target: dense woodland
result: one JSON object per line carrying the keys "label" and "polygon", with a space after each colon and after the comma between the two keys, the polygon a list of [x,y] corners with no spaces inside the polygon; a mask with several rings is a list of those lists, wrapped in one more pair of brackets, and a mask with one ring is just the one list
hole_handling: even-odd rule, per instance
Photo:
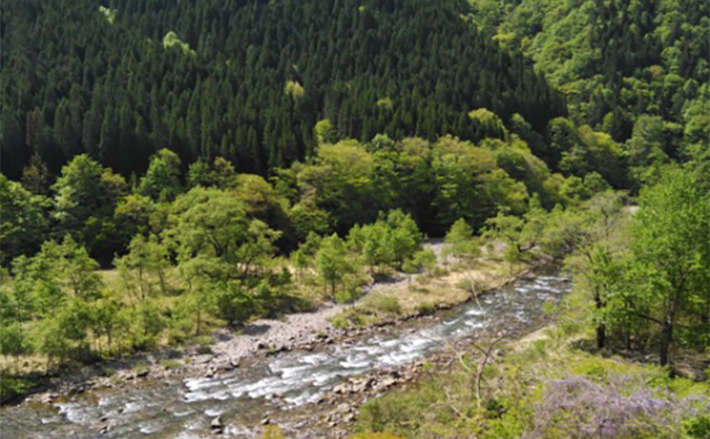
{"label": "dense woodland", "polygon": [[316,145],[311,129],[319,119],[330,119],[339,137],[369,140],[379,132],[397,138],[416,135],[432,139],[447,133],[475,141],[485,137],[485,130],[465,115],[471,110],[485,106],[505,119],[518,112],[541,133],[551,118],[565,114],[563,101],[523,57],[509,54],[458,17],[465,6],[451,0],[435,5],[425,1],[358,2],[228,2],[172,2],[116,1],[104,15],[97,13],[97,2],[64,1],[12,1],[3,3],[3,92],[3,173],[16,178],[33,153],[38,153],[54,173],[75,154],[87,153],[126,177],[144,172],[153,153],[168,146],[186,163],[219,155],[235,163],[237,171],[264,174],[310,155]]}
{"label": "dense woodland", "polygon": [[[370,279],[399,271],[432,275],[436,258],[421,246],[426,237],[442,237],[456,259],[475,266],[485,245],[499,244],[499,264],[559,262],[574,274],[575,291],[557,314],[563,328],[588,334],[597,350],[653,353],[653,360],[666,368],[687,353],[701,354],[710,343],[710,117],[708,4],[698,0],[517,0],[261,1],[115,0],[111,2],[10,0],[0,5],[2,104],[0,220],[0,352],[13,368],[31,354],[45,359],[47,371],[163,346],[205,341],[211,329],[225,325],[236,328],[254,318],[313,308],[323,301],[354,302]],[[532,424],[526,399],[507,388],[508,400],[469,395],[454,412],[470,414],[464,426],[448,411],[433,424],[418,423],[429,408],[410,402],[441,398],[437,392],[372,403],[364,413],[361,431],[391,431],[410,437],[447,437],[465,427],[481,437],[518,437],[533,427],[533,437],[564,437],[579,424]],[[665,424],[695,426],[675,436],[643,417],[645,437],[700,437],[710,429],[707,408],[694,421],[676,412]],[[3,394],[23,391],[21,378],[1,381]],[[516,421],[496,415],[505,408]]]}

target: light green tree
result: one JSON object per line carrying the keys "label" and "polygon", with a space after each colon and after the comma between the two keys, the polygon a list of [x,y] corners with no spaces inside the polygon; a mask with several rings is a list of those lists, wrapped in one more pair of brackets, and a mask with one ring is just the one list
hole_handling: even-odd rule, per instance
{"label": "light green tree", "polygon": [[141,179],[137,190],[140,195],[147,196],[156,201],[162,202],[174,200],[177,195],[182,191],[179,179],[181,163],[179,157],[173,152],[167,149],[160,149],[151,159],[150,164],[146,173]]}
{"label": "light green tree", "polygon": [[[657,185],[642,192],[639,211],[635,216],[632,226],[630,274],[633,280],[630,298],[639,316],[657,325],[660,330],[660,365],[668,365],[671,346],[677,339],[677,326],[681,320],[689,318],[693,320],[692,314],[707,316],[710,311],[710,280],[707,274],[707,268],[710,264],[710,195],[701,189],[692,175],[686,172],[676,171],[668,174]],[[701,330],[707,335],[708,326]]]}
{"label": "light green tree", "polygon": [[353,268],[348,259],[347,251],[345,242],[335,234],[334,234],[323,239],[315,257],[315,264],[316,270],[324,286],[330,289],[331,297],[334,298],[338,284],[341,283],[345,274],[353,271]]}
{"label": "light green tree", "polygon": [[20,184],[9,180],[4,175],[0,174],[0,215],[0,263],[5,264],[13,258],[22,254],[34,253],[41,243],[41,238],[47,225],[46,212],[50,202],[45,197],[33,195]]}
{"label": "light green tree", "polygon": [[118,270],[124,289],[132,295],[137,303],[153,296],[158,288],[162,295],[167,293],[166,278],[166,271],[170,266],[167,247],[160,242],[157,236],[153,235],[146,239],[143,235],[137,235],[131,241],[128,247],[129,253],[114,260],[114,265]]}
{"label": "light green tree", "polygon": [[446,255],[452,255],[458,259],[468,264],[473,264],[481,254],[480,242],[474,235],[473,228],[462,218],[454,223],[446,234],[445,241],[449,245],[445,250]]}

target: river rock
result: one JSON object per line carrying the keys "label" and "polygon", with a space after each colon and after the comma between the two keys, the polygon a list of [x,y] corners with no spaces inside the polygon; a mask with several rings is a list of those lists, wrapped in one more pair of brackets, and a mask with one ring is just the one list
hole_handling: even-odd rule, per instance
{"label": "river rock", "polygon": [[392,386],[397,383],[398,380],[395,377],[391,376],[384,376],[379,380],[378,384],[378,388],[382,389],[386,389]]}
{"label": "river rock", "polygon": [[352,380],[352,387],[350,388],[350,392],[355,393],[361,393],[371,388],[374,382],[374,378],[361,378]]}
{"label": "river rock", "polygon": [[78,385],[69,390],[68,394],[71,396],[72,395],[76,395],[84,393],[86,390],[85,386],[81,385]]}
{"label": "river rock", "polygon": [[224,426],[221,416],[217,416],[212,420],[210,424],[210,428],[213,430],[221,430],[225,427]]}
{"label": "river rock", "polygon": [[349,392],[350,388],[349,384],[347,383],[343,383],[339,384],[334,387],[332,392],[335,394],[344,394]]}
{"label": "river rock", "polygon": [[193,361],[193,364],[206,364],[212,361],[214,356],[209,354],[205,354],[194,357]]}

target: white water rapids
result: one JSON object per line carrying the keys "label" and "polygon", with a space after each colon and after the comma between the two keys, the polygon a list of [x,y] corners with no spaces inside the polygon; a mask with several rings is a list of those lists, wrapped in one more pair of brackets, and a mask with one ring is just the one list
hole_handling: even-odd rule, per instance
{"label": "white water rapids", "polygon": [[[448,342],[462,337],[485,333],[506,333],[513,337],[533,328],[544,318],[543,305],[548,302],[557,303],[570,287],[567,279],[554,275],[520,280],[442,315],[440,319],[401,327],[392,327],[387,334],[376,334],[352,344],[337,344],[323,347],[313,352],[293,351],[269,358],[248,368],[241,368],[210,378],[167,379],[161,382],[149,380],[122,388],[97,391],[74,397],[68,401],[40,407],[21,405],[0,410],[0,438],[69,438],[74,439],[103,437],[114,438],[199,438],[208,433],[211,419],[220,415],[230,422],[223,434],[229,437],[258,437],[259,427],[252,422],[238,422],[231,419],[259,419],[267,409],[273,409],[278,401],[279,410],[298,408],[311,403],[344,379],[373,370],[394,368],[424,357],[444,347]],[[98,431],[107,422],[112,428],[102,434]],[[300,432],[305,438],[308,432]]]}

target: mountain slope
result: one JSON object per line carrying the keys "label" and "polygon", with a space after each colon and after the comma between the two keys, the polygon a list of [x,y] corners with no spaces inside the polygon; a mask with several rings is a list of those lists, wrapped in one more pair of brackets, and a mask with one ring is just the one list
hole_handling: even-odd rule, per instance
{"label": "mountain slope", "polygon": [[510,56],[463,18],[470,10],[467,3],[451,0],[433,3],[422,0],[354,1],[289,0],[279,1],[163,1],[115,0],[106,9],[93,2],[14,0],[3,3],[2,26],[3,106],[2,172],[14,178],[35,151],[55,170],[71,156],[85,151],[122,174],[144,171],[149,156],[160,147],[174,148],[187,163],[201,156],[222,155],[235,162],[239,171],[263,173],[308,155],[316,143],[311,130],[319,119],[330,118],[340,136],[370,140],[377,132],[396,137],[416,135],[432,138],[448,133],[476,141],[484,135],[466,113],[483,106],[505,118],[519,112],[540,133],[551,118],[565,114],[563,103],[522,56]]}

